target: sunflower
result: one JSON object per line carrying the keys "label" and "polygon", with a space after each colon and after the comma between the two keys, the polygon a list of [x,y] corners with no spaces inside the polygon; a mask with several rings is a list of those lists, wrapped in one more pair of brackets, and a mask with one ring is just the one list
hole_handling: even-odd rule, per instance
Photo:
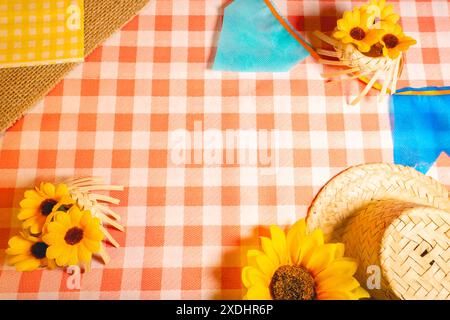
{"label": "sunflower", "polygon": [[18,215],[19,220],[23,221],[23,229],[29,229],[32,234],[40,234],[48,216],[62,205],[71,202],[71,201],[67,185],[61,184],[55,185],[51,183],[41,183],[39,187],[37,187],[33,190],[27,190],[24,195],[24,199],[20,203],[21,210]]}
{"label": "sunflower", "polygon": [[343,18],[337,21],[337,30],[332,34],[335,38],[342,41],[342,43],[347,44],[351,43],[357,46],[358,50],[362,52],[367,52],[370,50],[371,46],[378,42],[380,37],[384,31],[376,29],[369,29],[367,19],[370,18],[366,15],[361,15],[359,8],[356,8],[352,11],[348,11],[344,13]]}
{"label": "sunflower", "polygon": [[381,38],[381,41],[384,46],[383,51],[383,55],[388,56],[392,59],[397,58],[401,52],[408,50],[410,46],[414,45],[418,42],[412,38],[404,35],[401,26],[394,24],[385,22],[381,24],[381,26],[385,33]]}
{"label": "sunflower", "polygon": [[100,228],[100,220],[92,216],[90,211],[81,211],[75,204],[67,212],[57,211],[54,217],[54,221],[50,222],[47,228],[48,232],[43,237],[44,242],[49,245],[47,252],[47,257],[55,260],[58,266],[76,265],[80,262],[89,263],[92,257],[92,254],[100,251],[103,234]]}
{"label": "sunflower", "polygon": [[395,24],[400,20],[400,16],[394,12],[394,8],[392,4],[386,4],[386,0],[370,0],[368,4],[362,6],[361,9],[362,14],[364,14],[370,17],[369,23],[369,27],[374,24],[378,22],[387,22]]}
{"label": "sunflower", "polygon": [[47,267],[52,269],[56,266],[53,260],[47,259],[46,254],[48,247],[40,238],[31,236],[24,233],[11,238],[8,243],[9,248],[5,250],[8,256],[7,261],[9,265],[14,265],[17,271],[32,271],[40,267]]}
{"label": "sunflower", "polygon": [[344,257],[344,244],[338,243],[324,244],[324,239],[322,231],[318,229],[307,235],[305,220],[301,219],[288,231],[287,235],[277,226],[270,226],[271,238],[261,237],[262,250],[248,250],[248,265],[242,269],[242,280],[244,285],[248,290],[244,298],[252,300],[260,299],[265,300],[299,300],[328,299],[335,300],[368,298],[369,294],[364,290],[353,276],[357,269],[357,263],[352,259]]}

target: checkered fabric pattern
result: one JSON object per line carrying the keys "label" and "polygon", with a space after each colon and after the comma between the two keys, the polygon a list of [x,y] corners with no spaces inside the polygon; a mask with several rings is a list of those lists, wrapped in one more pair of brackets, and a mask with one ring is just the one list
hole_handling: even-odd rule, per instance
{"label": "checkered fabric pattern", "polygon": [[82,61],[84,56],[83,0],[0,0],[0,67],[12,67],[54,63]]}
{"label": "checkered fabric pattern", "polygon": [[[8,238],[18,230],[17,207],[25,189],[42,180],[52,181],[70,176],[101,175],[110,183],[126,185],[125,192],[112,194],[122,200],[117,208],[126,226],[126,233],[112,232],[122,246],[118,249],[107,247],[112,261],[105,266],[95,262],[91,272],[82,275],[81,290],[68,290],[66,284],[67,274],[61,270],[20,273],[5,265],[0,268],[0,298],[169,299],[241,298],[243,292],[240,279],[240,269],[245,263],[246,250],[258,246],[258,236],[267,234],[269,224],[289,225],[305,215],[314,195],[327,180],[348,166],[379,161],[392,162],[392,144],[387,101],[378,104],[374,92],[356,107],[347,104],[363,86],[358,81],[326,82],[320,77],[325,68],[309,57],[286,74],[213,72],[211,68],[226,0],[151,0],[150,4],[134,19],[92,54],[31,111],[0,139],[0,264],[4,262]],[[419,41],[410,51],[399,86],[450,85],[450,18],[448,1],[402,1],[394,2],[406,32]],[[318,29],[331,30],[338,16],[352,5],[350,1],[276,0],[280,9],[304,35]],[[219,139],[227,132],[277,133],[279,144],[269,148],[271,162],[221,161],[206,152],[222,142],[223,158],[233,151],[249,151],[242,145],[229,145]],[[450,185],[450,160],[443,154],[429,174]],[[262,143],[255,150],[266,151]]]}

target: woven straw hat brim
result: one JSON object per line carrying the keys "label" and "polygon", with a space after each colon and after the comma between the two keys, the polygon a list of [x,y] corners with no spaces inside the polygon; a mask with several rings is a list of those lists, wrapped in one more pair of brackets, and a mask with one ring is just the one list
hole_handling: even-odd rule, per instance
{"label": "woven straw hat brim", "polygon": [[431,177],[422,174],[412,168],[394,164],[379,163],[375,164],[368,164],[352,167],[342,172],[333,178],[323,187],[314,200],[308,212],[307,221],[309,231],[321,227],[327,241],[341,241],[343,233],[351,218],[372,202],[382,200],[398,200],[437,208],[450,212],[450,203],[446,187]]}

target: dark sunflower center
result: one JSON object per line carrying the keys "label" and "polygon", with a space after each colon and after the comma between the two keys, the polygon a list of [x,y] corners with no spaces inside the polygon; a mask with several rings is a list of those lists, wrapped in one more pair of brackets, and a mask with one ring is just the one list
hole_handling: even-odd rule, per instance
{"label": "dark sunflower center", "polygon": [[399,40],[395,35],[391,34],[385,34],[382,39],[386,46],[388,49],[396,47],[399,43]]}
{"label": "dark sunflower center", "polygon": [[46,253],[48,246],[46,243],[42,242],[37,242],[31,246],[31,254],[37,259],[42,259],[46,257]]}
{"label": "dark sunflower center", "polygon": [[52,212],[53,208],[57,203],[57,201],[53,199],[47,199],[43,201],[40,206],[40,211],[42,215],[47,216]]}
{"label": "dark sunflower center", "polygon": [[292,266],[286,265],[278,268],[275,272],[270,283],[270,290],[273,300],[311,300],[315,298],[315,289],[314,280],[310,273],[301,266]]}
{"label": "dark sunflower center", "polygon": [[350,36],[354,39],[357,40],[361,40],[365,38],[365,32],[362,28],[358,27],[354,27],[350,32]]}
{"label": "dark sunflower center", "polygon": [[367,52],[363,53],[367,56],[372,57],[379,57],[383,55],[383,47],[382,43],[379,42],[371,46],[371,49]]}
{"label": "dark sunflower center", "polygon": [[67,231],[65,236],[64,239],[66,242],[66,243],[70,245],[74,245],[80,242],[83,238],[83,230],[77,227],[73,227]]}

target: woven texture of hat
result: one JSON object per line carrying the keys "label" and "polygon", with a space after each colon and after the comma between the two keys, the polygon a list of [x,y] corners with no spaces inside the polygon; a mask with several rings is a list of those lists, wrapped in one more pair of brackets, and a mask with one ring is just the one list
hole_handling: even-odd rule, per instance
{"label": "woven texture of hat", "polygon": [[314,200],[309,210],[307,220],[309,229],[322,228],[327,241],[340,241],[344,230],[350,218],[373,201],[392,199],[424,205],[450,211],[450,203],[446,187],[431,177],[422,174],[412,168],[398,165],[381,163],[375,164],[361,165],[349,168],[336,176],[325,185]]}
{"label": "woven texture of hat", "polygon": [[355,276],[359,281],[370,293],[373,298],[382,299],[450,299],[450,252],[449,248],[450,234],[450,213],[431,207],[395,200],[381,200],[373,202],[359,212],[350,220],[345,229],[342,240],[346,248],[346,255],[356,259],[359,264]]}
{"label": "woven texture of hat", "polygon": [[[65,64],[50,65],[31,67],[0,69],[0,132],[5,130],[21,117],[24,113],[44,96],[71,70],[77,65],[73,63]],[[85,55],[89,55],[96,47],[110,36],[114,32],[121,27],[141,10],[149,0],[84,0],[85,12]]]}
{"label": "woven texture of hat", "polygon": [[433,300],[437,299],[450,300],[450,214],[431,208],[424,210],[419,208],[404,215],[395,220],[391,226],[387,229],[382,243],[381,262],[392,290],[400,297],[404,299],[428,299]]}

